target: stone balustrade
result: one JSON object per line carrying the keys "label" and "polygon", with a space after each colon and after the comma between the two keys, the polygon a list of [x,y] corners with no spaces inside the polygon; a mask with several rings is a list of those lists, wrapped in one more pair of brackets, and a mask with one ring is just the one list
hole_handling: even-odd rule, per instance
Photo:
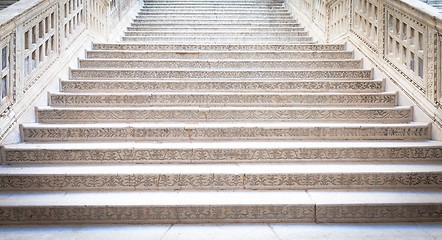
{"label": "stone balustrade", "polygon": [[442,129],[442,82],[441,78],[442,54],[442,21],[441,16],[436,10],[417,0],[287,0],[287,5],[318,41],[334,43],[345,42],[352,44],[380,70],[385,77],[393,83],[409,97],[433,122],[438,129]]}
{"label": "stone balustrade", "polygon": [[0,105],[0,141],[4,140],[5,136],[14,128],[26,112],[29,112],[32,105],[45,91],[48,86],[58,80],[60,70],[67,67],[69,62],[91,41],[107,41],[111,39],[118,39],[114,36],[120,33],[118,26],[125,26],[130,19],[129,10],[139,8],[140,1],[136,0],[26,0],[17,3],[0,12],[0,49],[1,55],[0,70],[0,92],[1,96]]}

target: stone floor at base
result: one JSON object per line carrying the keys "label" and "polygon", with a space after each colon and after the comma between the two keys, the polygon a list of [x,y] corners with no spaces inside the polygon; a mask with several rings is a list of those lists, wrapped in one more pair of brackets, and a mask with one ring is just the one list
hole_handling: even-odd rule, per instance
{"label": "stone floor at base", "polygon": [[43,240],[50,239],[59,239],[68,240],[79,239],[84,240],[88,239],[101,240],[126,239],[135,240],[167,240],[171,239],[214,240],[222,239],[237,240],[244,240],[248,239],[259,240],[309,240],[313,239],[342,240],[386,239],[391,240],[407,239],[408,240],[442,240],[442,223],[424,223],[420,224],[408,223],[402,224],[341,224],[337,225],[331,224],[270,224],[220,225],[108,225],[86,226],[61,226],[57,227],[47,226],[30,226],[12,227],[4,226],[0,227],[0,239],[4,240],[33,239]]}

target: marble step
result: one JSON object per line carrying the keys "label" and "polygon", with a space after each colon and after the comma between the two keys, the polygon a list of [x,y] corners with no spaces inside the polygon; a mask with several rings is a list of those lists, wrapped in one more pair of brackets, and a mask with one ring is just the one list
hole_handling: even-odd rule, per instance
{"label": "marble step", "polygon": [[442,143],[435,141],[415,141],[411,142],[397,141],[393,142],[357,141],[265,141],[244,141],[238,142],[234,141],[222,142],[107,142],[65,143],[61,142],[55,143],[32,143],[5,145],[2,149],[3,162],[7,165],[20,165],[95,164],[99,165],[110,164],[183,164],[197,163],[202,164],[217,163],[300,163],[348,163],[352,162],[379,163],[422,163],[435,162],[439,163],[442,158]]}
{"label": "marble step", "polygon": [[211,23],[207,24],[201,23],[190,24],[182,23],[160,23],[162,22],[154,23],[144,23],[132,22],[130,27],[153,28],[163,29],[172,28],[181,28],[185,29],[198,28],[207,28],[211,29],[224,28],[260,28],[258,27],[265,28],[292,28],[296,29],[301,27],[299,23],[261,23],[257,24],[249,23],[223,23],[225,24]]}
{"label": "marble step", "polygon": [[60,84],[61,90],[65,92],[127,92],[150,91],[205,91],[228,92],[255,92],[264,89],[268,92],[325,92],[376,93],[384,91],[384,80],[342,80],[338,81],[332,80],[277,80],[273,79],[265,80],[242,80],[238,79],[218,80],[207,79],[195,80],[182,79],[170,80],[131,80],[62,80]]}
{"label": "marble step", "polygon": [[196,26],[188,26],[184,27],[180,26],[165,27],[167,26],[155,27],[144,27],[135,25],[127,28],[128,31],[137,32],[162,32],[166,31],[168,32],[185,33],[192,32],[196,33],[213,32],[221,32],[234,34],[246,32],[255,33],[259,32],[264,33],[281,33],[300,32],[304,31],[304,27],[268,27],[246,26],[233,26],[228,27],[224,26],[219,27],[211,26],[213,27],[208,26],[204,27]]}
{"label": "marble step", "polygon": [[192,43],[184,44],[144,43],[138,43],[135,42],[131,43],[95,43],[91,46],[93,50],[122,50],[126,51],[131,50],[158,51],[345,51],[345,44],[296,44],[292,43],[288,44],[283,44],[279,43],[275,44],[264,44],[260,43],[252,44],[216,44],[212,43],[208,44],[198,44]]}
{"label": "marble step", "polygon": [[86,58],[91,59],[217,59],[221,60],[228,59],[302,59],[353,59],[355,54],[351,51],[145,51],[125,50],[127,51],[119,50],[92,50],[90,51],[86,51]]}
{"label": "marble step", "polygon": [[243,15],[252,16],[252,15],[257,17],[260,16],[264,17],[267,16],[290,16],[291,14],[288,10],[283,8],[281,9],[263,9],[231,8],[203,8],[195,7],[193,8],[149,8],[141,9],[138,13],[139,16],[144,15],[157,15],[155,14],[168,15],[170,14],[175,15],[175,14],[182,15],[190,15],[194,14],[194,16],[205,15],[205,16],[216,15],[222,15],[227,16],[231,15],[236,16],[240,14]]}
{"label": "marble step", "polygon": [[234,4],[226,2],[221,4],[211,3],[194,3],[177,2],[173,3],[148,3],[144,4],[139,11],[146,11],[158,9],[172,9],[170,10],[183,9],[191,10],[198,9],[212,9],[217,10],[224,9],[247,10],[275,10],[288,9],[282,4],[261,4],[253,3],[245,4],[247,3],[241,4]]}
{"label": "marble step", "polygon": [[38,123],[73,123],[126,122],[157,122],[161,121],[168,122],[247,122],[254,121],[261,122],[265,121],[290,122],[343,122],[376,123],[407,123],[412,121],[412,107],[347,107],[211,107],[207,108],[203,107],[52,107],[42,106],[36,108],[36,118]]}
{"label": "marble step", "polygon": [[116,68],[110,69],[96,69],[91,68],[87,69],[70,69],[71,79],[77,80],[82,79],[163,79],[177,79],[181,78],[194,79],[227,79],[231,78],[236,79],[273,79],[277,78],[284,79],[352,79],[368,80],[373,78],[373,70],[351,69],[338,69],[302,70],[280,69],[262,69],[258,70],[254,69],[171,69],[120,69]]}
{"label": "marble step", "polygon": [[223,18],[211,19],[199,19],[201,20],[193,19],[159,19],[156,17],[148,18],[144,17],[139,19],[137,18],[133,19],[133,23],[150,24],[162,24],[166,25],[173,24],[196,25],[204,24],[205,25],[218,25],[223,24],[223,25],[227,24],[232,25],[247,25],[251,26],[265,24],[297,24],[297,22],[291,18],[283,19],[252,19],[248,18],[242,19],[230,19],[232,18],[227,19]]}
{"label": "marble step", "polygon": [[215,9],[224,8],[250,9],[278,9],[282,8],[282,9],[286,8],[285,3],[249,3],[243,2],[245,3],[222,2],[223,3],[217,2],[211,2],[189,1],[176,1],[174,2],[158,2],[154,3],[152,2],[144,3],[141,7],[141,9],[154,8],[172,8],[176,9],[183,8],[193,8],[191,7],[200,8],[217,8]]}
{"label": "marble step", "polygon": [[241,12],[231,11],[227,12],[223,11],[213,11],[207,12],[203,10],[199,12],[183,11],[174,11],[140,12],[136,17],[136,19],[151,19],[155,18],[167,20],[181,19],[185,20],[188,19],[192,20],[193,19],[197,20],[202,19],[225,19],[229,20],[232,19],[236,20],[247,19],[262,19],[269,20],[278,19],[282,20],[291,19],[293,20],[293,18],[289,12],[276,12],[271,11],[265,12]]}
{"label": "marble step", "polygon": [[201,1],[197,1],[193,0],[193,1],[180,0],[172,1],[164,0],[162,1],[144,1],[144,4],[152,4],[156,5],[158,4],[162,5],[167,4],[173,5],[177,4],[181,4],[194,5],[192,4],[201,5],[239,5],[237,6],[248,5],[258,6],[267,5],[280,5],[278,6],[284,5],[284,1],[283,0],[279,1],[272,1],[274,0],[266,1],[225,1],[221,2],[213,0],[211,1],[207,0]]}
{"label": "marble step", "polygon": [[238,13],[226,14],[222,13],[218,14],[206,14],[208,13],[196,14],[189,13],[187,14],[175,14],[160,13],[156,14],[145,14],[137,15],[133,20],[142,20],[173,21],[182,21],[197,20],[201,21],[205,20],[212,21],[227,21],[244,23],[247,22],[249,23],[254,22],[256,23],[274,21],[278,21],[281,23],[288,21],[291,23],[295,23],[297,22],[291,15],[287,14],[277,14],[273,15],[259,14],[242,14]]}
{"label": "marble step", "polygon": [[292,37],[296,40],[298,39],[294,37],[305,37],[299,39],[310,41],[311,39],[306,31],[286,32],[256,32],[242,31],[236,32],[222,31],[216,31],[196,32],[190,31],[184,32],[164,31],[158,32],[160,31],[125,31],[123,36],[130,36],[151,37],[155,36],[162,37],[206,37],[227,38],[230,36],[231,38],[242,37],[252,37],[256,38],[275,37],[276,39],[283,38],[288,38]]}
{"label": "marble step", "polygon": [[442,195],[439,191],[431,192],[360,191],[349,191],[312,190],[308,191],[228,191],[219,192],[203,191],[154,191],[68,192],[42,193],[31,195],[23,193],[8,193],[0,194],[0,223],[4,225],[55,224],[153,224],[202,223],[300,223],[311,222],[322,223],[345,222],[404,222],[441,221],[442,201]]}
{"label": "marble step", "polygon": [[307,43],[315,43],[312,41],[312,37],[306,36],[253,36],[255,37],[237,35],[235,36],[192,36],[176,35],[178,34],[170,36],[122,36],[120,40],[127,42],[140,42],[163,43],[174,43],[178,44],[187,43],[194,43],[196,42],[201,44],[216,43],[231,43],[231,44],[259,42],[264,43]]}
{"label": "marble step", "polygon": [[298,69],[304,70],[311,69],[317,70],[322,69],[362,69],[363,63],[361,59],[338,59],[300,60],[284,60],[280,59],[276,60],[260,59],[252,59],[248,60],[236,59],[235,60],[231,59],[221,60],[215,58],[198,60],[192,59],[83,59],[79,60],[79,68],[95,69],[99,69],[103,68],[108,69],[112,68],[127,69],[202,69],[206,70],[211,69],[255,69],[259,70],[272,69],[289,69],[293,70]]}
{"label": "marble step", "polygon": [[324,189],[405,190],[411,191],[416,190],[440,190],[442,183],[442,164],[410,164],[404,165],[382,164],[211,164],[157,165],[108,165],[94,166],[90,165],[68,166],[43,166],[33,167],[1,166],[0,175],[1,192],[80,191],[179,191],[197,190],[214,191],[239,190],[301,190]]}
{"label": "marble step", "polygon": [[392,107],[397,105],[398,99],[397,93],[302,93],[269,93],[263,88],[262,92],[246,93],[195,92],[159,92],[117,93],[49,93],[49,105],[54,106],[66,107],[73,106],[77,107],[84,106],[100,107],[104,106],[119,107],[135,107],[139,106],[143,107],[164,106],[199,106],[214,107],[218,106],[229,107],[239,106],[244,107],[262,106],[275,107],[283,107],[317,106],[332,107],[336,106],[343,107]]}
{"label": "marble step", "polygon": [[29,142],[105,141],[220,141],[245,141],[272,140],[295,141],[300,140],[315,141],[353,140],[358,141],[375,140],[380,141],[395,140],[416,141],[429,140],[431,133],[429,124],[422,123],[402,124],[359,124],[345,123],[335,124],[331,123],[325,124],[293,123],[202,123],[194,124],[172,123],[108,124],[21,124],[22,141]]}

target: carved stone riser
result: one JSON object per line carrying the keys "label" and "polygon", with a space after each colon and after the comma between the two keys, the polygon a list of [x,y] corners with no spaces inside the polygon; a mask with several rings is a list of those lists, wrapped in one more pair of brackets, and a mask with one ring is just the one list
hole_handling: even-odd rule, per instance
{"label": "carved stone riser", "polygon": [[200,68],[205,70],[210,69],[269,69],[273,68],[278,69],[347,69],[362,69],[362,60],[313,60],[257,60],[259,59],[251,60],[192,60],[188,59],[182,60],[178,59],[168,60],[133,60],[111,59],[105,59],[89,60],[85,59],[79,61],[79,66],[82,68],[121,68],[162,69],[172,69],[189,68],[196,69]]}
{"label": "carved stone riser", "polygon": [[266,9],[278,9],[285,8],[281,2],[266,2],[268,3],[262,2],[257,2],[253,3],[247,2],[243,2],[223,1],[222,3],[218,2],[212,2],[190,1],[183,1],[165,2],[167,1],[159,2],[149,2],[151,1],[143,3],[143,8],[189,8],[189,6],[192,6],[200,8],[243,8]]}
{"label": "carved stone riser", "polygon": [[262,127],[196,127],[191,125],[184,127],[143,127],[135,126],[127,127],[123,126],[107,127],[103,126],[97,127],[92,126],[86,127],[71,126],[49,127],[34,127],[25,125],[22,129],[23,141],[30,142],[46,141],[56,142],[60,141],[64,142],[69,141],[203,141],[256,140],[367,140],[405,140],[409,141],[424,140],[429,140],[429,130],[428,126],[407,126],[389,127],[388,125],[374,126],[338,127],[275,127],[270,126]]}
{"label": "carved stone riser", "polygon": [[239,223],[284,222],[288,223],[293,222],[314,222],[314,208],[310,205],[303,205],[299,206],[293,205],[268,205],[245,205],[223,206],[215,205],[209,206],[205,205],[163,206],[70,206],[44,207],[0,207],[0,224],[6,224],[71,224],[159,224],[188,223]]}
{"label": "carved stone riser", "polygon": [[261,5],[281,5],[285,2],[282,0],[272,1],[251,1],[245,0],[241,1],[235,0],[231,0],[223,1],[222,3],[218,1],[211,1],[207,0],[201,1],[196,0],[192,1],[185,0],[169,1],[165,0],[153,1],[146,1],[142,2],[146,5],[152,4],[156,5],[157,4],[187,4],[185,5],[192,4],[198,4],[196,5],[202,4],[217,5],[226,5],[230,4],[237,5],[254,5],[252,6]]}
{"label": "carved stone riser", "polygon": [[[115,106],[139,106],[143,107],[154,106],[258,106],[271,106],[275,107],[282,106],[288,107],[309,106],[352,106],[359,107],[366,106],[389,107],[395,106],[397,99],[396,93],[370,94],[334,94],[330,93],[318,94],[309,94],[305,93],[301,94],[277,93],[272,94],[268,93],[240,93],[236,94],[228,93],[200,93],[196,92],[184,93],[163,93],[113,94],[78,94],[52,93],[50,96],[50,106],[96,106],[100,107]],[[265,92],[266,88],[261,90]]]}
{"label": "carved stone riser", "polygon": [[386,123],[407,123],[412,121],[412,113],[411,108],[312,108],[256,108],[181,108],[178,107],[174,108],[128,108],[124,109],[118,108],[96,108],[38,108],[36,111],[36,118],[39,123],[64,123],[93,122],[156,122],[160,121],[185,122],[211,122],[222,121],[226,122],[269,121],[308,122],[363,122]]}
{"label": "carved stone riser", "polygon": [[[194,32],[190,31],[186,32],[177,32],[164,30],[163,32],[149,31],[126,31],[124,36],[144,36],[151,37],[155,36],[166,37],[215,37],[229,37],[235,38],[236,36],[245,37],[277,37],[275,38],[285,37],[289,38],[290,37],[307,36],[307,32],[300,31],[296,32],[251,32],[245,31],[233,33],[231,32],[221,32],[217,31],[205,32]],[[311,40],[311,38],[307,38],[305,39]]]}
{"label": "carved stone riser", "polygon": [[137,15],[135,19],[138,20],[152,20],[156,21],[163,20],[167,21],[174,20],[184,21],[191,20],[199,20],[220,21],[218,20],[225,21],[247,21],[251,24],[251,21],[257,20],[261,22],[270,21],[274,21],[291,22],[298,22],[292,18],[289,14],[283,15],[277,14],[279,15],[267,15],[261,16],[261,14],[244,15],[240,13],[230,14],[232,15],[226,14],[217,14],[205,13],[193,15],[194,14],[175,14],[159,13],[156,14]]}
{"label": "carved stone riser", "polygon": [[277,78],[288,79],[363,79],[367,80],[372,79],[373,72],[370,70],[354,70],[350,69],[346,70],[232,70],[228,69],[224,70],[202,70],[193,69],[189,70],[161,69],[152,70],[138,69],[71,69],[71,79],[178,79],[182,78],[195,79],[224,79],[228,78],[239,79],[273,79]]}
{"label": "carved stone riser", "polygon": [[172,18],[176,16],[186,16],[184,17],[193,16],[198,17],[202,16],[206,16],[212,18],[221,17],[226,18],[231,17],[235,19],[239,19],[244,17],[253,18],[261,18],[268,19],[266,18],[285,17],[290,17],[290,13],[286,10],[264,10],[251,12],[248,10],[221,9],[204,9],[200,10],[196,9],[180,9],[176,11],[171,9],[147,9],[147,11],[139,11],[138,16],[142,17],[146,16],[147,17],[157,16],[170,18],[169,16]]}
{"label": "carved stone riser", "polygon": [[[151,28],[157,28],[162,30],[170,28],[181,28],[185,29],[190,28],[208,28],[212,30],[219,28],[250,28],[250,24],[244,23],[231,24],[225,23],[227,24],[219,24],[215,23],[207,24],[200,23],[200,24],[173,23],[166,23],[164,24],[160,22],[154,23],[142,23],[134,22],[130,24],[132,27]],[[282,24],[274,23],[260,23],[259,25],[251,27],[252,28],[262,27],[267,28],[286,28],[291,27],[296,29],[301,27],[301,25],[297,23],[280,23]]]}
{"label": "carved stone riser", "polygon": [[438,204],[378,204],[368,205],[364,204],[352,205],[276,205],[271,204],[263,205],[235,205],[231,206],[217,205],[158,206],[63,206],[13,207],[0,207],[0,223],[5,225],[12,224],[134,224],[164,224],[197,223],[205,224],[210,223],[300,223],[313,222],[322,223],[345,222],[398,222],[402,221],[407,222],[411,221],[416,222],[441,221],[442,206]]}
{"label": "carved stone riser", "polygon": [[190,25],[186,27],[180,26],[169,26],[171,27],[163,26],[159,27],[151,26],[150,27],[144,26],[138,26],[134,24],[132,27],[127,28],[128,31],[142,31],[157,32],[172,31],[177,33],[184,32],[204,33],[207,32],[222,32],[234,34],[244,33],[256,33],[258,32],[266,34],[275,33],[287,33],[304,31],[304,27],[239,27],[233,26],[229,27],[223,26],[218,27],[212,26],[214,27],[194,26]]}
{"label": "carved stone riser", "polygon": [[279,24],[296,24],[297,22],[293,20],[289,19],[285,20],[281,19],[270,19],[266,20],[262,19],[244,19],[236,20],[222,19],[210,20],[212,19],[192,20],[191,18],[187,19],[166,20],[166,19],[161,20],[156,18],[148,19],[145,17],[140,19],[133,19],[134,23],[153,24],[153,23],[162,24],[184,24],[188,25],[199,24],[235,24],[233,25],[241,24],[239,25],[246,24],[248,25],[253,24],[264,24],[268,23]]}
{"label": "carved stone riser", "polygon": [[170,4],[183,3],[188,4],[186,3],[208,4],[212,5],[227,4],[251,4],[255,5],[257,4],[259,5],[264,4],[269,5],[280,4],[284,3],[284,0],[252,0],[254,1],[246,0],[229,0],[223,1],[221,4],[219,1],[211,0],[200,0],[202,1],[196,0],[183,0],[170,0],[172,1],[164,0],[157,0],[153,1],[147,0],[143,0],[144,4]]}
{"label": "carved stone riser", "polygon": [[297,190],[320,189],[370,189],[421,190],[439,190],[442,186],[442,172],[432,173],[424,172],[402,173],[375,173],[338,173],[332,174],[328,173],[296,174],[279,173],[271,174],[245,174],[241,173],[233,174],[176,174],[172,173],[166,174],[79,174],[48,174],[44,175],[22,174],[11,174],[0,176],[1,192],[17,192],[24,191],[28,192],[45,191],[135,191],[141,191],[213,190]]}
{"label": "carved stone riser", "polygon": [[273,8],[277,9],[279,8],[283,8],[283,2],[251,2],[243,1],[245,2],[233,1],[225,1],[221,2],[207,1],[163,1],[147,1],[143,3],[143,7],[150,7],[148,8],[156,7],[154,8],[162,7],[166,7],[181,8],[179,7],[187,8],[191,6],[214,8],[233,8],[231,7],[239,8],[237,7],[246,8]]}
{"label": "carved stone riser", "polygon": [[190,7],[194,7],[200,9],[239,9],[260,10],[264,10],[273,9],[277,10],[286,9],[282,3],[260,3],[262,4],[256,3],[241,3],[223,2],[223,4],[191,2],[180,2],[168,3],[164,2],[162,3],[157,3],[147,2],[142,5],[141,11],[145,11],[149,9],[153,10],[156,9],[193,9]]}
{"label": "carved stone riser", "polygon": [[208,14],[215,13],[225,13],[229,14],[230,13],[250,15],[251,14],[259,16],[262,13],[272,15],[279,15],[281,14],[286,15],[290,15],[290,13],[287,9],[282,6],[262,7],[264,6],[258,7],[231,6],[215,7],[201,7],[198,5],[191,7],[187,6],[183,7],[184,6],[178,7],[175,5],[164,7],[158,6],[151,7],[153,6],[146,6],[140,9],[139,15],[143,15],[147,13],[172,13],[187,14],[188,12],[199,13],[204,13]]}
{"label": "carved stone riser", "polygon": [[257,52],[243,52],[235,51],[237,52],[214,51],[193,51],[181,52],[159,51],[155,52],[149,51],[105,51],[96,50],[85,53],[87,58],[123,59],[197,59],[313,59],[350,59],[354,56],[352,52],[342,51],[333,51],[311,52],[304,51],[302,52],[289,52],[287,51],[283,52],[279,51],[273,52]]}
{"label": "carved stone riser", "polygon": [[211,81],[172,81],[162,80],[156,81],[140,80],[136,81],[132,80],[130,81],[124,80],[120,81],[84,80],[71,80],[67,81],[61,81],[61,87],[62,91],[69,92],[124,92],[151,91],[197,91],[228,92],[248,92],[261,91],[264,89],[269,92],[321,92],[325,91],[330,92],[366,92],[373,93],[383,91],[384,87],[383,81],[313,81],[315,80],[307,81],[265,81],[234,81],[236,80],[222,81],[217,80]]}
{"label": "carved stone riser", "polygon": [[283,163],[300,162],[364,162],[377,161],[388,162],[392,161],[397,162],[413,162],[440,161],[442,158],[442,147],[438,146],[434,147],[407,147],[367,147],[325,148],[303,148],[275,149],[251,149],[247,148],[241,149],[205,149],[201,148],[189,149],[163,149],[159,148],[143,149],[132,148],[128,149],[70,149],[66,150],[60,149],[47,149],[43,147],[37,150],[29,149],[14,149],[14,147],[5,147],[5,162],[12,165],[33,164],[134,164],[172,163],[177,164],[202,163],[274,163],[279,162]]}
{"label": "carved stone riser", "polygon": [[175,43],[190,42],[195,43],[193,42],[209,43],[213,42],[228,43],[242,43],[246,42],[250,43],[255,41],[259,41],[271,43],[312,43],[312,37],[302,37],[292,36],[294,37],[277,36],[273,37],[269,36],[258,36],[251,38],[252,37],[238,35],[233,37],[231,36],[193,36],[181,36],[177,34],[173,36],[123,36],[122,41],[135,42],[141,41],[148,42],[162,43],[166,42]]}
{"label": "carved stone riser", "polygon": [[152,44],[132,43],[120,44],[122,43],[106,44],[95,43],[91,48],[95,50],[123,50],[121,51],[132,50],[157,51],[206,51],[204,50],[213,51],[345,51],[345,46],[342,44],[261,44],[263,43],[257,44],[196,44],[192,43],[188,44]]}

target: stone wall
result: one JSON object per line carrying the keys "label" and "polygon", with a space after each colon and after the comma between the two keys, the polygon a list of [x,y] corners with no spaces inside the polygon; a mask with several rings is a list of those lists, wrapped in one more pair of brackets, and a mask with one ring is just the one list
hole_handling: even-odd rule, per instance
{"label": "stone wall", "polygon": [[298,18],[308,29],[318,41],[331,43],[346,42],[353,46],[359,51],[380,71],[382,76],[388,80],[417,106],[417,110],[421,111],[433,124],[435,138],[441,138],[442,122],[442,82],[441,78],[442,38],[442,19],[437,10],[417,0],[287,0],[287,5]]}
{"label": "stone wall", "polygon": [[[84,54],[83,48],[90,46],[90,41],[107,41],[118,38],[122,28],[130,21],[132,14],[138,9],[142,1],[136,0],[26,0],[17,3],[0,12],[0,62],[1,77],[0,92],[1,96],[0,103],[0,139],[1,143],[18,141],[18,124],[32,118],[33,106],[45,96],[43,96],[50,87],[55,88],[60,78],[66,76],[68,67],[80,54]],[[12,133],[17,138],[4,139]]]}

